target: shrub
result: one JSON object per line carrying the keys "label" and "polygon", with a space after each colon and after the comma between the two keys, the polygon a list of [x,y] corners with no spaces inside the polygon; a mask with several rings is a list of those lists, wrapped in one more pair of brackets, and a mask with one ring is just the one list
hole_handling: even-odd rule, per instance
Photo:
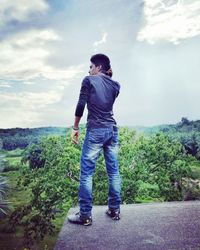
{"label": "shrub", "polygon": [[1,176],[0,177],[0,219],[4,217],[6,214],[7,216],[7,212],[9,209],[9,203],[7,199],[6,201],[7,194],[9,190],[9,184],[6,178]]}

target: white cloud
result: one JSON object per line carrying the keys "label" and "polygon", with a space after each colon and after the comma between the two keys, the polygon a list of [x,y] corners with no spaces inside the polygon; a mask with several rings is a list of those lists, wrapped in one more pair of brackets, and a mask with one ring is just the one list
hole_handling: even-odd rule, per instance
{"label": "white cloud", "polygon": [[1,118],[2,117],[6,119],[0,119],[0,128],[9,127],[12,123],[12,127],[17,126],[21,126],[22,123],[24,127],[25,126],[30,126],[39,124],[43,119],[43,115],[46,111],[46,110],[50,111],[53,104],[59,103],[63,96],[63,92],[64,86],[58,86],[46,92],[38,92],[40,93],[32,92],[8,93],[10,92],[0,93]]}
{"label": "white cloud", "polygon": [[30,47],[30,46],[37,47],[45,45],[46,42],[51,41],[61,40],[61,39],[53,30],[47,29],[45,30],[30,30],[23,33],[18,33],[20,34],[15,35],[13,39],[11,39],[11,42],[15,44],[16,47],[26,49]]}
{"label": "white cloud", "polygon": [[26,85],[34,85],[36,83],[33,81],[24,81],[23,84]]}
{"label": "white cloud", "polygon": [[36,0],[32,1],[28,0],[1,0],[0,17],[0,26],[1,26],[12,20],[24,21],[28,18],[30,14],[37,12],[43,13],[47,11],[48,10],[48,6],[45,0]]}
{"label": "white cloud", "polygon": [[3,87],[7,88],[10,88],[11,86],[9,82],[0,82],[0,88],[2,87],[5,88]]}
{"label": "white cloud", "polygon": [[[57,112],[54,106],[59,104],[63,97],[65,87],[72,83],[72,79],[76,78],[82,71],[83,65],[78,65],[60,68],[53,65],[49,62],[49,58],[54,55],[54,47],[56,50],[56,43],[62,40],[54,30],[50,28],[44,29],[31,29],[20,31],[17,30],[0,41],[0,89],[4,91],[0,91],[0,112],[2,119],[0,119],[0,127],[4,128],[17,126],[30,127],[40,125],[46,122],[45,115]],[[45,12],[47,8],[46,2],[37,0],[32,3],[29,1],[18,1],[11,3],[3,2],[0,12],[0,19],[1,17],[0,26],[5,24],[11,20],[29,20],[29,14],[43,12]],[[19,93],[13,92],[17,88],[16,83],[19,84],[21,89],[32,89],[30,88],[37,89],[33,86],[27,86],[29,85],[40,84],[44,84],[41,89],[38,89],[39,92],[17,91]],[[5,13],[7,13],[7,17],[3,17]],[[9,92],[9,87],[13,91]],[[26,87],[21,85],[23,83]]]}
{"label": "white cloud", "polygon": [[1,50],[0,51],[0,73],[1,79],[14,80],[28,81],[29,82],[34,80],[35,78],[40,77],[51,80],[64,81],[75,76],[77,74],[81,72],[81,66],[67,68],[61,70],[50,65],[48,65],[47,58],[51,55],[52,49],[48,48],[48,44],[53,41],[57,41],[61,39],[54,31],[50,29],[42,30],[37,30],[33,30],[25,31],[14,35],[0,43]]}
{"label": "white cloud", "polygon": [[182,40],[200,35],[200,1],[196,0],[191,1],[181,0],[176,1],[154,0],[145,0],[144,13],[146,21],[146,24],[138,34],[137,39],[140,41],[146,41],[152,44],[160,40],[167,41],[177,44],[181,42]]}
{"label": "white cloud", "polygon": [[105,31],[102,35],[102,36],[101,40],[97,41],[94,42],[93,47],[95,47],[95,48],[104,43],[106,43],[107,39],[107,35],[108,35]]}
{"label": "white cloud", "polygon": [[39,125],[39,122],[43,120],[42,117],[42,116],[39,112],[27,110],[27,108],[26,107],[22,107],[17,109],[14,107],[4,107],[2,108],[1,109],[1,117],[5,118],[3,119],[1,119],[0,122],[0,128],[4,128],[23,127],[32,127],[33,123],[35,126]]}
{"label": "white cloud", "polygon": [[56,103],[60,101],[62,97],[62,91],[64,87],[62,86],[57,86],[57,87],[47,92],[29,92],[11,93],[0,93],[0,101],[1,105],[5,105],[10,106],[11,104],[16,107],[18,106],[22,106],[29,107],[29,109],[36,110],[40,108],[43,108],[48,105]]}

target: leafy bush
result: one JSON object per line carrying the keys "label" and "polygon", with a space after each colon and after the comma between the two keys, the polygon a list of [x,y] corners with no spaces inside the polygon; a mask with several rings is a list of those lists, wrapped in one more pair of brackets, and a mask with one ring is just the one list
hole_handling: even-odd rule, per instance
{"label": "leafy bush", "polygon": [[[43,137],[38,145],[33,145],[28,148],[23,159],[29,160],[29,168],[26,164],[21,167],[21,174],[23,178],[19,184],[23,185],[31,190],[32,196],[29,203],[18,209],[13,212],[10,217],[10,225],[14,230],[23,223],[24,227],[24,237],[26,240],[25,244],[28,248],[32,244],[34,240],[43,239],[46,233],[52,233],[54,228],[53,221],[57,213],[63,213],[73,204],[77,203],[77,195],[76,193],[78,184],[80,148],[72,146],[70,140],[66,140],[63,136],[59,138],[51,136],[47,138]],[[43,166],[40,164],[38,169],[36,162],[41,163],[41,159],[43,159]],[[37,150],[41,148],[41,151]]]}
{"label": "leafy bush", "polygon": [[9,185],[7,179],[4,177],[0,176],[0,219],[4,217],[7,213],[7,212],[9,209],[9,203],[7,199],[6,201],[7,194],[9,190]]}
{"label": "leafy bush", "polygon": [[31,169],[44,167],[45,161],[45,159],[41,157],[42,149],[41,145],[33,144],[32,144],[28,146],[27,149],[23,152],[21,162],[25,164],[28,162],[29,164],[29,168]]}
{"label": "leafy bush", "polygon": [[159,198],[170,201],[173,200],[178,200],[183,198],[182,192],[182,188],[181,179],[186,176],[190,173],[190,168],[186,161],[183,160],[182,146],[179,142],[175,141],[170,141],[168,137],[162,133],[158,133],[148,138],[144,137],[138,138],[134,145],[134,147],[135,171],[139,171],[140,173],[136,181],[141,180],[144,182],[158,185],[159,189]]}
{"label": "leafy bush", "polygon": [[[20,168],[22,179],[21,184],[30,189],[32,193],[30,200],[27,204],[13,212],[10,217],[10,225],[15,229],[19,224],[24,224],[25,243],[28,248],[35,239],[43,239],[45,234],[52,233],[54,229],[53,220],[56,214],[65,212],[70,207],[77,204],[78,200],[77,193],[79,182],[79,162],[84,132],[83,130],[80,137],[80,141],[79,145],[72,145],[69,133],[67,138],[51,136],[47,138],[43,137],[38,144],[29,146],[24,153],[23,160],[24,163],[29,162],[29,167],[25,164]],[[122,181],[122,191],[121,196],[123,204],[139,202],[149,200],[179,200],[183,199],[183,191],[182,178],[188,176],[190,172],[188,162],[184,159],[187,157],[183,152],[182,146],[178,141],[173,141],[161,132],[157,134],[149,137],[141,136],[137,136],[134,130],[130,130],[126,128],[120,128],[119,135],[119,165]],[[103,205],[107,204],[108,183],[103,156],[101,155],[97,161],[96,168],[93,178],[93,204]]]}

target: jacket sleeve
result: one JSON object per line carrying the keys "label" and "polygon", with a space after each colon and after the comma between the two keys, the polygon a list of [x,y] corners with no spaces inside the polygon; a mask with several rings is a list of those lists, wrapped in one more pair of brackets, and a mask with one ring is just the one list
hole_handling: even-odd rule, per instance
{"label": "jacket sleeve", "polygon": [[76,108],[75,112],[75,116],[82,117],[84,111],[85,105],[87,102],[89,97],[91,86],[90,82],[88,78],[89,77],[85,77],[82,82],[81,88],[80,91],[79,98]]}

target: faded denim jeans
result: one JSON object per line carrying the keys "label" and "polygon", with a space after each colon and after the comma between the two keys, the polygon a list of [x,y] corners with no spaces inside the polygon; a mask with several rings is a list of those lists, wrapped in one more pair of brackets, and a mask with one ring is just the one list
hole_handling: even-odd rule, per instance
{"label": "faded denim jeans", "polygon": [[109,185],[108,194],[108,208],[118,209],[120,207],[121,197],[120,199],[121,185],[121,180],[118,167],[118,162],[117,158],[118,152],[118,128],[115,126],[105,128],[87,128],[86,134],[82,148],[81,160],[80,161],[80,183],[78,193],[79,202],[80,210],[81,215],[86,216],[90,216],[92,208],[92,178],[95,168],[96,161],[98,157],[101,150],[103,150],[108,178]]}

